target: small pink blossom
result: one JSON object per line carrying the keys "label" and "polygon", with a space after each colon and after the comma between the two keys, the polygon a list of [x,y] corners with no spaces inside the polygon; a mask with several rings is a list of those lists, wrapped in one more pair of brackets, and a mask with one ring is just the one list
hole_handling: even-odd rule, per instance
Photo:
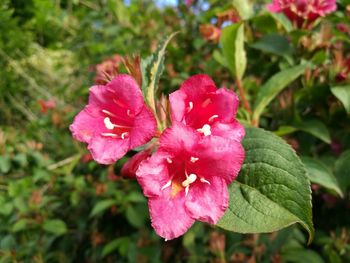
{"label": "small pink blossom", "polygon": [[273,0],[271,4],[267,5],[267,9],[271,12],[275,13],[279,13],[281,12],[285,14],[289,19],[299,27],[301,27],[306,20],[306,24],[310,24],[318,18],[323,16],[336,10],[336,0]]}
{"label": "small pink blossom", "polygon": [[134,79],[128,75],[122,74],[116,76],[113,80],[105,85],[98,85],[90,88],[89,103],[75,118],[73,123],[70,127],[71,132],[77,140],[88,143],[88,147],[93,157],[98,163],[105,164],[110,164],[121,158],[129,150],[142,145],[148,142],[152,138],[156,131],[156,121],[152,113],[145,105],[141,91],[138,85]]}
{"label": "small pink blossom", "polygon": [[245,134],[243,126],[236,121],[235,118],[239,102],[237,95],[232,91],[225,88],[217,89],[214,82],[209,76],[203,74],[199,74],[191,77],[182,83],[180,89],[170,94],[170,100],[171,116],[173,121],[181,122],[188,126],[189,126],[205,136],[214,135],[229,138],[234,140],[241,141]]}
{"label": "small pink blossom", "polygon": [[185,5],[190,6],[193,4],[193,0],[185,0]]}
{"label": "small pink blossom", "polygon": [[168,240],[175,238],[185,233],[196,220],[216,224],[227,208],[229,199],[227,186],[236,178],[244,159],[244,151],[242,145],[237,141],[215,136],[204,137],[189,127],[175,121],[172,126],[164,131],[160,138],[160,145],[157,151],[152,156],[141,163],[136,173],[138,181],[143,189],[144,195],[149,198],[149,209],[153,228],[162,237]]}
{"label": "small pink blossom", "polygon": [[96,75],[94,79],[95,84],[104,85],[106,84],[118,74],[120,65],[122,64],[122,56],[121,56],[117,54],[107,59],[100,63],[95,66]]}
{"label": "small pink blossom", "polygon": [[40,99],[39,98],[38,103],[40,107],[40,111],[45,114],[46,114],[49,109],[54,109],[56,107],[56,103],[53,99],[45,100]]}

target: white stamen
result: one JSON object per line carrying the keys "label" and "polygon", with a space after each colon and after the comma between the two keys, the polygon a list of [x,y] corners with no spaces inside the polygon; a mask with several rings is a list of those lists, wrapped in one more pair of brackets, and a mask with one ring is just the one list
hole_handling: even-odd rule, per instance
{"label": "white stamen", "polygon": [[121,138],[124,139],[126,138],[124,137],[129,135],[129,133],[128,132],[124,132],[121,134]]}
{"label": "white stamen", "polygon": [[211,122],[216,118],[220,117],[218,115],[214,115],[210,117],[208,121]]}
{"label": "white stamen", "polygon": [[200,178],[200,181],[204,183],[206,183],[210,185],[210,182],[203,178]]}
{"label": "white stamen", "polygon": [[195,174],[190,174],[187,180],[189,183],[190,184],[194,182],[195,182],[196,178],[197,180],[197,175]]}
{"label": "white stamen", "polygon": [[165,239],[165,242],[169,241],[167,240],[169,239]]}
{"label": "white stamen", "polygon": [[193,163],[194,163],[200,159],[196,157],[191,157],[190,161]]}
{"label": "white stamen", "polygon": [[101,133],[102,136],[109,137],[114,137],[114,138],[118,137],[118,135],[113,133]]}
{"label": "white stamen", "polygon": [[193,103],[191,100],[189,103],[188,112],[190,112],[193,108]]}
{"label": "white stamen", "polygon": [[127,114],[130,118],[131,116],[131,112],[129,108],[127,111]]}
{"label": "white stamen", "polygon": [[117,116],[109,111],[103,109],[102,112],[110,116],[115,117]]}
{"label": "white stamen", "polygon": [[187,196],[188,195],[189,187],[188,185],[186,188],[185,186],[185,196]]}
{"label": "white stamen", "polygon": [[105,117],[104,120],[105,127],[110,130],[113,130],[114,129],[114,125],[111,121],[109,117]]}
{"label": "white stamen", "polygon": [[211,126],[208,124],[204,124],[202,128],[196,130],[202,133],[206,136],[211,135]]}
{"label": "white stamen", "polygon": [[167,188],[167,187],[171,186],[172,181],[170,180],[160,189],[163,190]]}
{"label": "white stamen", "polygon": [[167,161],[170,165],[172,162],[173,161],[169,158],[166,158]]}

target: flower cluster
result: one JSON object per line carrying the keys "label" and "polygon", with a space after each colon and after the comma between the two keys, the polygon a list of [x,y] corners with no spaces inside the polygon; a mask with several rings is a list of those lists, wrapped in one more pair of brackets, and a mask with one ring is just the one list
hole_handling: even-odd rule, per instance
{"label": "flower cluster", "polygon": [[296,26],[301,27],[304,25],[309,25],[318,18],[323,16],[336,10],[336,0],[273,0],[272,3],[267,6],[267,8],[270,12],[274,12],[278,13],[281,12],[285,14]]}
{"label": "flower cluster", "polygon": [[88,143],[88,148],[96,161],[103,164],[111,164],[123,156],[131,149],[145,144],[153,139],[152,143],[144,150],[135,155],[125,164],[121,172],[123,176],[131,177],[135,175],[149,201],[149,208],[152,225],[157,233],[162,237],[168,240],[175,238],[185,233],[196,220],[216,224],[227,208],[229,196],[227,186],[236,178],[244,159],[244,152],[241,142],[245,134],[243,126],[236,121],[235,116],[238,105],[238,99],[235,93],[225,88],[217,89],[213,81],[206,75],[195,75],[186,80],[179,89],[170,95],[170,106],[171,126],[165,129],[158,138],[154,138],[157,134],[157,123],[153,113],[144,102],[140,88],[134,79],[130,76],[121,74],[105,85],[93,86],[90,90],[89,104],[78,114],[70,128],[75,139]]}

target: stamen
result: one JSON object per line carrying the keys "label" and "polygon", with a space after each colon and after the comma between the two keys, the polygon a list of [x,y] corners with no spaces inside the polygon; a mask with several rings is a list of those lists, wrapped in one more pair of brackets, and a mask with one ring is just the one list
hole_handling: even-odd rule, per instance
{"label": "stamen", "polygon": [[126,104],[124,104],[120,101],[116,99],[113,99],[113,102],[117,104],[119,106],[123,108],[127,107],[124,105]]}
{"label": "stamen", "polygon": [[102,112],[112,117],[117,117],[117,116],[109,111],[103,109]]}
{"label": "stamen", "polygon": [[121,134],[121,138],[124,139],[126,138],[124,137],[129,135],[129,133],[128,132],[124,132]]}
{"label": "stamen", "polygon": [[101,133],[101,135],[107,137],[111,137],[115,138],[119,136],[118,135],[113,133]]}
{"label": "stamen", "polygon": [[187,178],[187,179],[182,182],[182,186],[184,187],[188,187],[191,183],[195,182],[197,178],[197,175],[195,174],[190,174]]}
{"label": "stamen", "polygon": [[170,180],[160,189],[163,190],[167,188],[167,187],[171,186],[172,181]]}
{"label": "stamen", "polygon": [[201,106],[204,108],[210,104],[212,102],[210,98],[207,99],[203,102]]}
{"label": "stamen", "polygon": [[210,117],[208,121],[211,122],[216,118],[220,117],[218,115],[214,115]]}
{"label": "stamen", "polygon": [[133,117],[132,116],[130,109],[127,110],[127,114],[129,117]]}
{"label": "stamen", "polygon": [[210,182],[203,178],[200,178],[200,181],[204,183],[206,183],[210,185]]}
{"label": "stamen", "polygon": [[112,123],[109,117],[105,117],[104,120],[105,127],[110,130],[113,130],[115,125]]}
{"label": "stamen", "polygon": [[188,185],[185,189],[185,196],[187,196],[188,195],[189,187]]}
{"label": "stamen", "polygon": [[167,162],[170,164],[173,162],[170,158],[166,158]]}
{"label": "stamen", "polygon": [[190,112],[193,108],[193,103],[191,100],[189,103],[188,112]]}
{"label": "stamen", "polygon": [[196,130],[199,132],[204,134],[204,136],[212,135],[211,134],[211,126],[207,124],[204,124],[202,128]]}
{"label": "stamen", "polygon": [[200,159],[196,157],[191,157],[190,161],[193,163],[194,163]]}

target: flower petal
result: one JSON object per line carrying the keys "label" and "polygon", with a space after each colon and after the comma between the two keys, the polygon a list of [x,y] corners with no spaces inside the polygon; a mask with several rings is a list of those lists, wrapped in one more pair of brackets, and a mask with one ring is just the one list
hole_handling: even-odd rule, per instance
{"label": "flower petal", "polygon": [[135,178],[136,176],[136,172],[138,169],[141,162],[146,159],[150,156],[150,152],[149,150],[145,150],[137,153],[128,160],[123,166],[121,170],[121,175],[125,177]]}
{"label": "flower petal", "polygon": [[144,105],[144,101],[141,90],[136,81],[131,76],[124,74],[119,74],[110,82],[105,86],[115,95],[112,97],[118,98],[118,101],[121,101],[127,108],[131,110],[137,114],[142,110]]}
{"label": "flower petal", "polygon": [[202,74],[198,74],[192,76],[183,82],[180,88],[186,95],[188,101],[197,101],[199,98],[208,93],[216,91],[216,87],[214,82],[213,81],[208,75]]}
{"label": "flower petal", "polygon": [[238,108],[239,102],[238,96],[232,91],[225,88],[221,88],[216,91],[215,95],[212,96],[212,103],[214,107],[215,114],[219,115],[221,121],[227,122],[232,121],[232,120],[235,116]]}
{"label": "flower petal", "polygon": [[243,163],[245,155],[244,150],[240,142],[232,140],[225,138],[214,136],[208,136],[203,138],[200,144],[198,144],[194,151],[194,155],[199,158],[197,168],[195,174],[204,176],[206,180],[207,179],[216,176],[225,179],[226,183],[229,184],[235,179],[239,172]]}
{"label": "flower petal", "polygon": [[183,194],[172,199],[166,196],[155,197],[149,199],[149,208],[152,225],[158,235],[168,240],[173,239],[182,235],[191,227],[195,220],[191,218],[186,209],[184,204],[185,198]]}
{"label": "flower petal", "polygon": [[166,164],[166,160],[170,155],[166,152],[162,151],[158,149],[156,153],[155,153],[149,158],[141,162],[137,171],[136,172],[136,177],[143,190],[144,196],[151,197],[158,196],[162,195],[162,187],[167,184],[170,179],[168,171]]}
{"label": "flower petal", "polygon": [[216,224],[223,215],[228,206],[229,197],[226,183],[224,179],[215,176],[208,180],[210,184],[198,182],[197,185],[190,188],[188,195],[186,199],[185,203],[187,210],[191,216],[193,218],[200,221],[207,222],[211,224]]}
{"label": "flower petal", "polygon": [[91,113],[91,108],[90,106],[86,106],[74,119],[73,123],[71,124],[69,128],[72,133],[73,137],[79,141],[89,143],[92,137],[95,133],[95,132],[99,132],[103,130],[104,129],[103,124],[103,118],[101,117],[94,117]]}
{"label": "flower petal", "polygon": [[95,135],[91,140],[88,147],[95,161],[101,164],[111,164],[115,162],[126,154],[129,149],[130,142],[129,139],[121,140],[123,139],[110,138],[104,137],[100,135]]}
{"label": "flower petal", "polygon": [[189,127],[188,127],[183,124],[178,122],[174,122],[172,126],[164,131],[160,138],[160,149],[173,153],[175,155],[182,152],[186,149],[189,153],[194,146],[198,144],[200,137],[199,133]]}
{"label": "flower petal", "polygon": [[150,109],[147,108],[147,106],[144,106],[138,115],[135,116],[133,127],[131,131],[130,138],[130,147],[131,149],[142,145],[146,143],[150,140],[151,140],[155,133],[157,128],[157,123],[155,118],[153,114]]}
{"label": "flower petal", "polygon": [[225,123],[215,122],[211,127],[211,131],[212,135],[218,136],[241,142],[245,135],[245,130],[243,126],[238,122],[236,120],[230,123]]}
{"label": "flower petal", "polygon": [[178,121],[178,122],[182,121],[184,116],[186,112],[186,106],[187,108],[186,101],[186,97],[187,99],[186,93],[182,90],[177,90],[169,95],[170,106],[171,112],[171,119],[174,121]]}

